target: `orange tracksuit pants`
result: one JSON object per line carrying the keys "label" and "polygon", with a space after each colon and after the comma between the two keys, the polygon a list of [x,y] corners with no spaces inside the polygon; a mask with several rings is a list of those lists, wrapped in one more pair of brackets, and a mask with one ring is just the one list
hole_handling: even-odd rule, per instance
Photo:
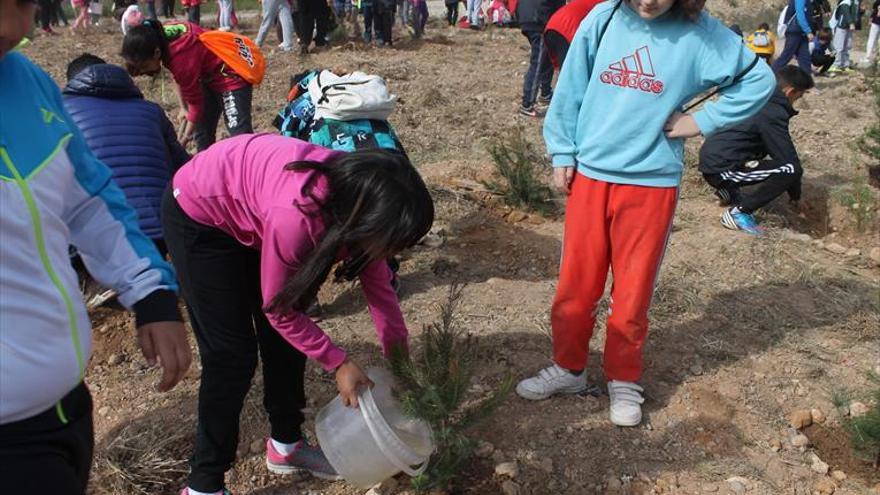
{"label": "orange tracksuit pants", "polygon": [[586,365],[599,302],[603,295],[609,266],[613,276],[604,357],[604,368],[607,379],[635,382],[642,376],[641,350],[648,331],[648,312],[657,276],[667,243],[678,196],[678,189],[617,184],[590,179],[576,172],[566,209],[562,260],[559,281],[551,313],[554,359],[559,366],[571,370],[582,370]]}

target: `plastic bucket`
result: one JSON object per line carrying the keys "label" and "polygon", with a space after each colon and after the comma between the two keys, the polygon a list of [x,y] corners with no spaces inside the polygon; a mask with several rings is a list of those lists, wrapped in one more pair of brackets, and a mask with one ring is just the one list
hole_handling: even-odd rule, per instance
{"label": "plastic bucket", "polygon": [[359,409],[344,407],[338,395],[318,413],[316,419],[316,433],[320,446],[331,465],[349,483],[364,488],[368,488],[401,472],[414,476],[423,473],[434,447],[431,428],[425,422],[404,416],[391,392],[392,378],[388,371],[372,368],[367,370],[367,374],[376,385],[371,389],[364,389],[359,394]]}

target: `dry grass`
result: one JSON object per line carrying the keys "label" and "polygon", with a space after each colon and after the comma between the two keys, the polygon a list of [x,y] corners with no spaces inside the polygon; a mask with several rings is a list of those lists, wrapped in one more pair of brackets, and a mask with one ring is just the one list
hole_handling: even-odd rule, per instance
{"label": "dry grass", "polygon": [[101,495],[122,493],[151,495],[158,493],[164,493],[183,485],[183,480],[189,470],[187,463],[190,448],[193,443],[191,435],[192,423],[188,421],[138,421],[126,424],[105,435],[105,443],[96,449],[92,480],[93,493]]}

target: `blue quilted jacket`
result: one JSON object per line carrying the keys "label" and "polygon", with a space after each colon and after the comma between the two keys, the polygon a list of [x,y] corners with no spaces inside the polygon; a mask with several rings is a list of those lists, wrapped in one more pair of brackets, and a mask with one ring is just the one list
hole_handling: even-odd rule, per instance
{"label": "blue quilted jacket", "polygon": [[107,64],[88,66],[69,81],[63,92],[65,107],[96,157],[111,168],[114,182],[123,190],[128,202],[137,212],[141,229],[151,239],[161,239],[160,207],[162,194],[174,172],[190,158],[177,140],[174,128],[160,106],[145,99],[123,67]]}

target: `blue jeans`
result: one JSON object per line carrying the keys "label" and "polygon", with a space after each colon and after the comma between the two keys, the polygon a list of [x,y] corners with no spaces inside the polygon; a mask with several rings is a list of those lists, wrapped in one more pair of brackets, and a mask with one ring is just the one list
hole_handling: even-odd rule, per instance
{"label": "blue jeans", "polygon": [[799,68],[807,74],[812,74],[811,58],[809,50],[809,41],[806,35],[802,34],[789,34],[785,39],[784,49],[777,60],[772,65],[773,70],[775,71],[787,65],[792,58],[796,57]]}
{"label": "blue jeans", "polygon": [[553,73],[553,69],[545,47],[544,46],[542,33],[534,31],[523,31],[523,35],[527,37],[531,46],[530,55],[529,66],[524,78],[522,104],[523,107],[529,107],[533,105],[537,98],[539,88],[541,96],[549,96],[553,93],[551,85]]}

